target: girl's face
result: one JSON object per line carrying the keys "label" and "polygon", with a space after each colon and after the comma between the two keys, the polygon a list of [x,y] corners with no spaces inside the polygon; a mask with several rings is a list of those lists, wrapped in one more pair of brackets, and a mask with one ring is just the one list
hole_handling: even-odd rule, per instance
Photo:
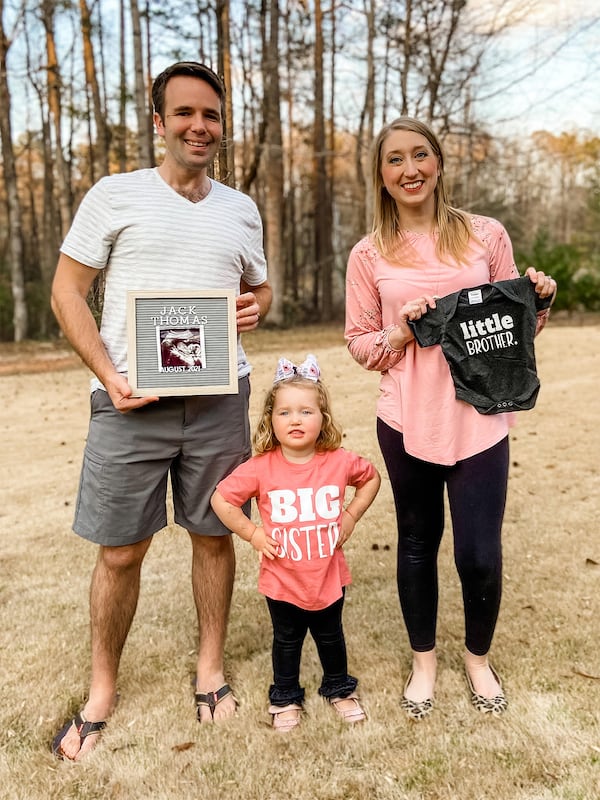
{"label": "girl's face", "polygon": [[403,210],[413,209],[435,215],[435,191],[439,174],[439,162],[430,143],[423,135],[412,131],[400,130],[392,130],[383,142],[381,149],[381,177],[386,190],[395,201],[401,214]]}
{"label": "girl's face", "polygon": [[272,415],[272,425],[275,436],[281,446],[284,456],[290,460],[307,460],[314,454],[316,442],[321,431],[323,418],[319,405],[319,397],[316,388],[291,384],[280,386],[276,391]]}

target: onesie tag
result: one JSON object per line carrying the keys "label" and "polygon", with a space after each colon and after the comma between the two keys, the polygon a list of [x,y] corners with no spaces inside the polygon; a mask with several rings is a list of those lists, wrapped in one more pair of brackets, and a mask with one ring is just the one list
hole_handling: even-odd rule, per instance
{"label": "onesie tag", "polygon": [[475,289],[477,290],[472,290],[468,292],[468,299],[470,305],[479,304],[483,302],[482,293],[481,289]]}

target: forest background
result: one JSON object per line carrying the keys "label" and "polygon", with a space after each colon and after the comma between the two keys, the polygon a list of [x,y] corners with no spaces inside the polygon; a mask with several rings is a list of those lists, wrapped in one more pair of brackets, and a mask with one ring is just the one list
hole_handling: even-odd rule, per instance
{"label": "forest background", "polygon": [[[597,86],[600,14],[593,4],[568,3],[570,17],[560,18],[563,0],[467,0],[351,0],[327,3],[290,0],[250,2],[147,0],[0,0],[0,133],[2,148],[0,183],[0,340],[49,339],[59,334],[47,302],[58,250],[84,192],[104,174],[156,165],[161,159],[161,142],[153,133],[150,94],[151,79],[173,60],[192,59],[208,63],[222,75],[227,89],[224,142],[213,176],[252,195],[260,208],[275,299],[268,323],[282,328],[338,319],[343,314],[344,278],[348,250],[369,228],[372,193],[369,178],[369,146],[380,125],[403,113],[429,121],[444,142],[454,205],[501,219],[511,235],[520,269],[533,265],[553,274],[560,286],[556,308],[600,310],[600,134],[589,106],[590,86]],[[580,46],[581,69],[566,79],[574,97],[556,129],[532,129],[535,112],[547,102],[560,103],[560,96],[551,97],[561,52]],[[101,303],[101,286],[92,302]],[[523,35],[534,29],[534,40]]]}

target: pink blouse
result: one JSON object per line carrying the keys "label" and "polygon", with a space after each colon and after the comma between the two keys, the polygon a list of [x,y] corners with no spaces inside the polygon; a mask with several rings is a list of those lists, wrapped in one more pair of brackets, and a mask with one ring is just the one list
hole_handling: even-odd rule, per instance
{"label": "pink blouse", "polygon": [[389,426],[403,433],[407,453],[425,461],[442,465],[451,465],[487,449],[503,439],[514,422],[512,413],[483,416],[472,406],[456,398],[450,371],[440,346],[420,348],[413,339],[403,350],[393,350],[388,343],[388,334],[395,326],[398,310],[408,301],[425,294],[440,296],[493,281],[512,279],[519,276],[514,260],[511,242],[505,228],[497,221],[489,217],[471,216],[471,223],[475,234],[485,247],[474,242],[468,265],[452,266],[440,261],[435,252],[436,236],[406,232],[407,239],[416,252],[418,262],[413,266],[400,266],[390,263],[380,255],[369,237],[362,239],[351,251],[346,275],[347,297],[345,337],[351,354],[365,369],[381,371],[380,395],[377,405],[377,416]]}

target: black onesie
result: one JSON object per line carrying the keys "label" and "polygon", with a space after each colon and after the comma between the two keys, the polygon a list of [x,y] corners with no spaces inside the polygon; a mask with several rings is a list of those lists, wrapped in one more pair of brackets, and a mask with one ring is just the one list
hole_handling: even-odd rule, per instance
{"label": "black onesie", "polygon": [[550,306],[551,297],[540,299],[529,276],[461,290],[437,300],[435,309],[431,309],[417,321],[409,322],[419,346],[427,347],[439,344],[448,363],[458,398],[472,405],[483,415],[530,409],[535,405],[540,385],[537,377],[533,342],[536,328],[536,313]]}

